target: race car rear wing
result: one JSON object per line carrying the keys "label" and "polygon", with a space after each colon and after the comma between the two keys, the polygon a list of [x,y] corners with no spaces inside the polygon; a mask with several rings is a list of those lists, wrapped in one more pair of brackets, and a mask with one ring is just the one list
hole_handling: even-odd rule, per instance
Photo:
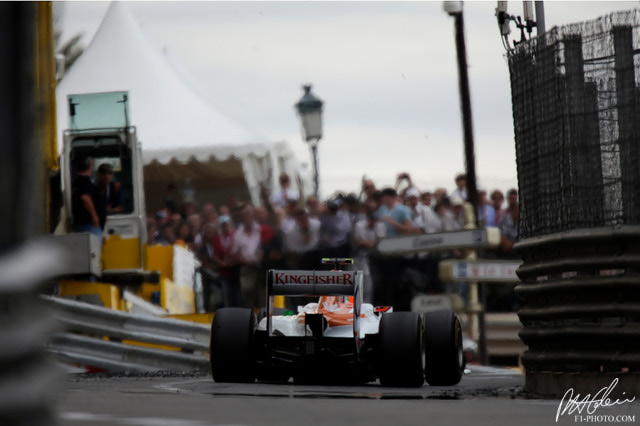
{"label": "race car rear wing", "polygon": [[350,296],[354,296],[356,289],[361,289],[363,276],[361,271],[320,271],[286,270],[269,270],[267,279],[268,285],[268,294],[272,296],[278,295],[295,296],[312,296],[316,295],[337,296],[341,295]]}
{"label": "race car rear wing", "polygon": [[289,296],[351,296],[353,303],[353,334],[357,351],[359,352],[362,342],[360,330],[360,322],[361,308],[363,301],[363,271],[319,271],[297,270],[269,270],[267,274],[267,294],[268,298],[267,309],[267,326],[268,336],[273,336],[272,322],[271,317],[273,310],[274,296],[280,295]]}

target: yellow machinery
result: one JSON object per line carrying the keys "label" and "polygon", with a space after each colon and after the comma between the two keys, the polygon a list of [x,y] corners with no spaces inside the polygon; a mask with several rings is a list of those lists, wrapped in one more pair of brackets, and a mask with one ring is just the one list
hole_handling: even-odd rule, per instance
{"label": "yellow machinery", "polygon": [[[196,316],[195,291],[197,262],[191,253],[179,246],[147,246],[146,214],[142,167],[141,146],[136,135],[136,128],[129,123],[129,97],[127,91],[68,95],[67,104],[56,107],[69,109],[68,129],[64,131],[62,156],[58,156],[55,89],[56,83],[52,10],[52,2],[37,2],[35,6],[37,14],[37,76],[38,129],[42,145],[42,162],[50,180],[59,173],[61,190],[62,196],[62,219],[54,235],[48,237],[70,249],[74,255],[73,273],[58,282],[55,291],[57,295],[75,297],[113,309],[130,311],[134,304],[138,308],[169,315],[179,315],[189,320],[210,323],[210,315]],[[74,158],[89,157],[93,163],[93,179],[100,164],[109,164],[113,171],[113,179],[119,183],[123,201],[123,211],[107,216],[102,240],[89,233],[72,233],[71,187],[76,176]],[[56,190],[45,191],[47,200],[42,203],[57,213],[51,199]],[[51,222],[47,228],[52,229],[56,224]],[[164,311],[157,309],[158,304]]]}
{"label": "yellow machinery", "polygon": [[[57,293],[61,296],[73,296],[114,309],[130,310],[133,305],[159,313],[150,303],[160,304],[166,314],[195,314],[194,280],[197,263],[192,253],[179,246],[148,246],[143,185],[141,146],[136,136],[136,129],[128,123],[129,99],[127,92],[108,92],[72,95],[68,96],[69,128],[64,133],[61,175],[65,219],[61,232],[50,237],[74,252],[74,275],[59,282]],[[101,164],[108,164],[113,172],[113,180],[118,183],[122,201],[122,210],[107,216],[102,240],[90,233],[72,233],[71,187],[76,176],[76,159],[88,157],[93,164],[92,173],[94,179]]]}

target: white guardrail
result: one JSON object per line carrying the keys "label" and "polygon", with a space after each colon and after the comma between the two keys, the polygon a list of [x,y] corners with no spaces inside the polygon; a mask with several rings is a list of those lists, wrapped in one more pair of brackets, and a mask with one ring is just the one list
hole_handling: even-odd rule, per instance
{"label": "white guardrail", "polygon": [[[67,332],[55,334],[46,346],[46,351],[61,360],[114,371],[156,371],[160,370],[183,371],[205,370],[209,368],[208,357],[206,353],[209,349],[210,326],[176,319],[145,316],[118,311],[80,302],[57,297],[41,296],[44,302],[50,306],[54,316]],[[166,349],[122,343],[123,340],[145,344],[168,346],[176,349]]]}

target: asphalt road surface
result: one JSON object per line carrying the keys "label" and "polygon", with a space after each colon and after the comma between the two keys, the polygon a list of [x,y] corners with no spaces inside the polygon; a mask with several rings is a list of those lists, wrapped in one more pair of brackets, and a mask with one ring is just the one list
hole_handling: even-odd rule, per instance
{"label": "asphalt road surface", "polygon": [[[524,377],[519,373],[509,369],[472,366],[459,385],[451,387],[431,387],[427,385],[417,389],[384,388],[377,384],[362,386],[318,386],[286,384],[230,384],[214,383],[208,375],[189,376],[154,374],[133,376],[67,375],[56,405],[60,425],[150,425],[191,426],[218,425],[426,425],[517,425],[578,424],[574,416],[563,415],[556,424],[556,413],[559,401],[534,399],[522,392]],[[640,403],[600,409],[599,414],[634,415],[640,423]]]}

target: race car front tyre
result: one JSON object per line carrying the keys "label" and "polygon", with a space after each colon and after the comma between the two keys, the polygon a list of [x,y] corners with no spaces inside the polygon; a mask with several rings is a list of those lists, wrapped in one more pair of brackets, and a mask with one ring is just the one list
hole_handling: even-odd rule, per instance
{"label": "race car front tyre", "polygon": [[217,382],[228,382],[243,383],[255,381],[254,340],[254,333],[256,326],[256,318],[253,310],[242,308],[221,308],[216,311],[211,327],[210,358],[213,379]]}
{"label": "race car front tyre", "polygon": [[439,386],[450,386],[459,383],[463,374],[465,365],[462,343],[462,329],[457,315],[450,311],[425,312],[424,320],[425,364],[425,379],[430,385]]}
{"label": "race car front tyre", "polygon": [[421,387],[424,383],[424,374],[423,323],[419,314],[411,312],[393,312],[382,315],[379,327],[380,351],[380,365],[379,378],[382,386],[403,387]]}

